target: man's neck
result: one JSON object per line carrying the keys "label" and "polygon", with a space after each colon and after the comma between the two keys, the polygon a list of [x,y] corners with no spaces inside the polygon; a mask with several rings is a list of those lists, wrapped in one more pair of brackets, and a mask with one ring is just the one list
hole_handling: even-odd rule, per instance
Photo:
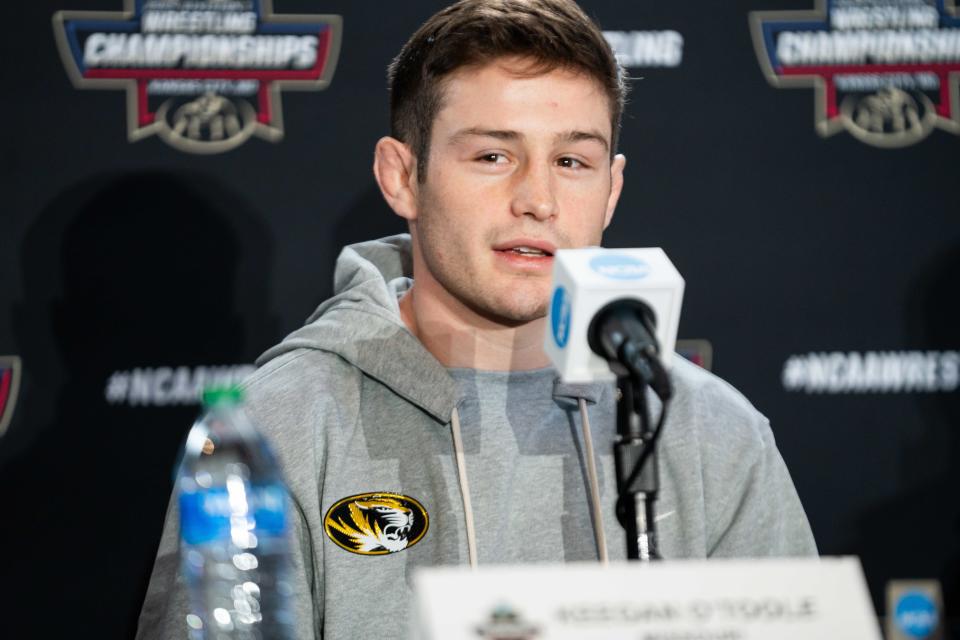
{"label": "man's neck", "polygon": [[414,286],[399,300],[402,321],[440,363],[449,368],[467,368],[495,371],[538,369],[549,366],[550,362],[543,349],[543,333],[546,320],[541,318],[519,326],[508,326],[481,316],[455,299],[447,291],[431,292],[429,287]]}

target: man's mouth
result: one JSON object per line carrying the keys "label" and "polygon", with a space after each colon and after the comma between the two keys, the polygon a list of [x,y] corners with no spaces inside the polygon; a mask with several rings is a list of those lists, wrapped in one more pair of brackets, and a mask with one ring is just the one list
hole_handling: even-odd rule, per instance
{"label": "man's mouth", "polygon": [[530,239],[517,239],[494,246],[493,249],[499,253],[514,257],[535,259],[552,258],[556,250],[554,245],[545,241]]}
{"label": "man's mouth", "polygon": [[543,257],[552,256],[552,254],[537,248],[522,246],[520,246],[507,250],[517,255],[533,257]]}

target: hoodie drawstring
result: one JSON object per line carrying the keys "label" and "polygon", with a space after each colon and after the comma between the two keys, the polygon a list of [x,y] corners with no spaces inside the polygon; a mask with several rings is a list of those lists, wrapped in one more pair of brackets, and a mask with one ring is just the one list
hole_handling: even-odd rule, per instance
{"label": "hoodie drawstring", "polygon": [[[578,401],[582,427],[593,525],[599,560],[605,567],[609,562],[600,501],[599,486],[589,415],[585,399],[581,397]],[[451,416],[451,425],[456,464],[465,520],[469,563],[471,568],[476,569],[478,565],[476,536],[473,513],[467,476],[458,408],[454,407]]]}
{"label": "hoodie drawstring", "polygon": [[602,565],[606,566],[609,562],[604,531],[602,513],[600,503],[599,484],[595,460],[589,417],[585,398],[580,397],[578,402],[584,439],[587,473],[592,513],[592,518],[599,560]]}
{"label": "hoodie drawstring", "polygon": [[464,450],[462,441],[458,409],[454,407],[451,418],[452,433],[458,477],[465,517],[469,564],[472,569],[476,569],[478,565],[476,538],[471,500],[465,464]]}

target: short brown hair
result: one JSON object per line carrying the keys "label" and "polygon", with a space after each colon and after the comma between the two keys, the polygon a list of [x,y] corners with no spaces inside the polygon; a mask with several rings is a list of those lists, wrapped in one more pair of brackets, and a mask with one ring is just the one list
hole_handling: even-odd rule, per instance
{"label": "short brown hair", "polygon": [[433,122],[442,105],[442,80],[452,72],[463,67],[483,64],[504,56],[519,56],[532,60],[531,72],[539,73],[561,68],[577,70],[595,79],[607,94],[610,106],[612,130],[611,153],[615,151],[627,90],[624,73],[598,26],[571,0],[461,0],[431,17],[414,33],[388,68],[390,99],[391,135],[411,147],[417,159],[419,181],[424,181]]}

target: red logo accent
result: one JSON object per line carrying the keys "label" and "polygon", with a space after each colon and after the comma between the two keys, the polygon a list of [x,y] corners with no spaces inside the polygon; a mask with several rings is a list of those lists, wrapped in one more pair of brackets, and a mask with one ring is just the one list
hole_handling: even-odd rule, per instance
{"label": "red logo accent", "polygon": [[10,422],[16,402],[19,388],[21,361],[18,356],[0,356],[0,436],[2,436]]}

